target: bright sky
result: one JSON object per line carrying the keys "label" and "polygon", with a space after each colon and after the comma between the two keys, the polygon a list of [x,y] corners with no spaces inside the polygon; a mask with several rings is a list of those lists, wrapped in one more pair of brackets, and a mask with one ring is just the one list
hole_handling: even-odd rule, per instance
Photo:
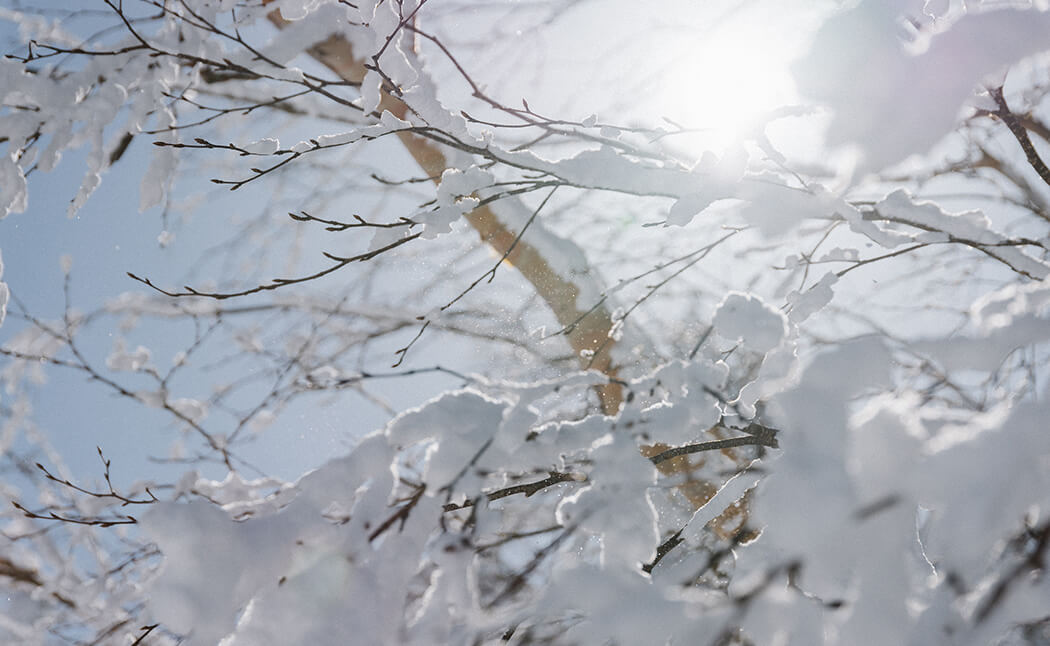
{"label": "bright sky", "polygon": [[666,110],[661,113],[686,127],[710,129],[710,145],[719,148],[762,113],[799,102],[789,68],[793,59],[805,51],[806,37],[816,25],[818,17],[824,14],[820,2],[736,2],[719,8],[716,3],[697,3],[693,9],[697,14],[714,15],[712,20],[698,15],[685,24],[706,25],[705,31],[698,35],[678,30],[677,37],[666,45],[671,61],[659,82],[651,103]]}
{"label": "bright sky", "polygon": [[[655,0],[649,3],[630,0],[591,2],[485,4],[472,11],[435,6],[431,26],[446,42],[458,44],[453,50],[467,71],[496,99],[516,108],[523,97],[536,109],[565,118],[584,118],[594,112],[600,121],[619,121],[621,125],[660,125],[664,115],[687,127],[732,131],[757,114],[797,101],[788,65],[803,52],[810,36],[836,3],[832,0]],[[429,52],[428,63],[438,75],[454,74],[438,52]],[[472,37],[469,32],[476,29],[492,36],[487,39]],[[556,6],[548,16],[534,7]],[[441,88],[447,97],[452,89]]]}
{"label": "bright sky", "polygon": [[[581,3],[563,13],[553,23],[522,37],[519,50],[532,52],[526,61],[491,59],[491,66],[470,58],[471,70],[481,76],[504,76],[503,96],[509,103],[516,100],[514,91],[557,116],[585,118],[592,110],[609,121],[645,120],[645,125],[659,126],[663,115],[689,128],[714,128],[699,139],[703,147],[723,147],[734,131],[755,115],[795,100],[787,67],[815,22],[814,2],[615,2]],[[102,187],[73,221],[65,218],[65,207],[82,179],[83,165],[73,154],[54,172],[32,176],[29,212],[12,215],[0,224],[0,243],[6,267],[4,278],[34,312],[48,318],[60,315],[62,304],[60,258],[69,253],[73,258],[73,303],[82,310],[90,310],[123,291],[142,289],[124,276],[125,270],[175,280],[213,239],[227,235],[205,207],[178,235],[179,244],[162,250],[155,240],[162,229],[157,210],[137,214],[139,169],[146,167],[148,150],[144,141],[135,143],[123,161],[104,177]],[[60,452],[81,465],[76,471],[97,476],[98,466],[93,446],[100,443],[117,465],[148,454],[163,455],[171,434],[169,427],[146,433],[156,417],[127,418],[108,393],[77,375],[53,373],[52,381],[36,404],[41,422],[47,425]],[[279,456],[293,474],[341,450],[341,438],[351,431],[358,435],[383,423],[385,416],[357,407],[353,429],[332,416],[305,410],[293,425],[312,433],[307,445],[296,432],[281,440],[281,430],[272,428],[265,441],[296,447],[296,460],[288,449]],[[89,350],[97,358],[104,358],[112,348],[112,338],[99,338]],[[241,211],[264,208],[244,192],[235,194]],[[17,331],[19,322],[9,318],[0,341]],[[164,343],[157,341],[156,360],[166,362]],[[501,42],[481,42],[482,48],[500,49]],[[431,385],[439,390],[451,385],[442,381]],[[546,76],[535,84],[538,69]],[[58,406],[48,396],[62,398]]]}

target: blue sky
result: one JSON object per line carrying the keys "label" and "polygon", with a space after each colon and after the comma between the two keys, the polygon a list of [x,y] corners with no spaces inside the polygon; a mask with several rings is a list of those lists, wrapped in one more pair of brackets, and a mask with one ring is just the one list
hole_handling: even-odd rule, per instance
{"label": "blue sky", "polygon": [[[126,276],[128,270],[167,286],[200,285],[210,278],[222,277],[220,258],[208,251],[216,242],[238,235],[233,223],[259,219],[273,222],[279,237],[304,234],[298,260],[289,261],[279,253],[260,247],[256,254],[258,279],[289,274],[289,268],[318,268],[318,253],[332,249],[322,231],[288,221],[284,212],[300,208],[350,209],[365,213],[370,208],[409,214],[413,204],[403,200],[385,204],[378,195],[354,194],[351,201],[328,181],[267,180],[232,193],[207,183],[218,171],[206,165],[231,158],[218,151],[185,151],[175,201],[195,195],[201,199],[183,214],[164,214],[160,207],[139,214],[139,182],[149,162],[151,136],[139,135],[75,218],[67,218],[67,207],[82,179],[84,151],[67,154],[55,172],[31,174],[29,210],[0,220],[0,247],[6,266],[4,279],[33,315],[46,319],[61,317],[64,307],[60,258],[72,256],[71,305],[88,312],[124,292],[149,291]],[[724,3],[729,9],[719,45],[725,59],[714,65],[689,48],[697,35],[682,32],[671,15],[662,16],[643,10],[637,20],[654,20],[655,29],[639,35],[636,20],[591,11],[588,7],[567,10],[549,31],[565,45],[547,52],[535,33],[518,34],[535,45],[535,69],[554,73],[534,78],[525,70],[504,69],[514,57],[489,65],[471,64],[471,70],[503,96],[526,93],[534,104],[557,112],[566,104],[575,105],[564,116],[584,118],[571,110],[589,104],[615,106],[619,96],[639,99],[624,114],[654,116],[653,101],[690,126],[722,118],[690,110],[709,104],[703,70],[722,70],[718,82],[725,89],[725,60],[744,60],[740,88],[768,86],[756,73],[782,79],[784,62],[761,58],[761,33],[747,27],[756,22]],[[166,455],[177,432],[169,417],[119,397],[80,374],[49,367],[47,384],[34,390],[36,419],[79,477],[96,478],[101,474],[94,446],[99,445],[114,462],[114,477],[140,478],[164,472],[145,457]],[[319,398],[300,399],[247,453],[267,472],[290,478],[344,450],[347,441],[384,424],[389,415],[348,390],[319,405]],[[307,119],[267,120],[254,113],[225,134],[242,143],[278,133],[284,143],[345,129],[345,125]],[[610,103],[608,78],[580,76],[580,68],[592,65],[626,81],[619,60],[629,55],[622,45],[635,39],[666,66],[667,78],[642,78],[639,85],[622,87]],[[161,370],[192,337],[192,329],[147,321],[126,336],[129,349],[145,344]],[[405,409],[460,383],[444,375],[426,375],[373,384],[397,411]],[[409,367],[424,367],[438,363],[463,370],[486,362],[468,342],[435,345],[420,344]],[[83,350],[101,367],[121,332],[112,318],[88,331]],[[367,162],[397,178],[415,171],[403,152],[373,145]],[[605,16],[609,21],[598,44],[567,36]],[[450,269],[415,261],[404,269],[405,280],[416,281]],[[175,382],[173,396],[206,398],[205,380]],[[22,324],[12,315],[0,333],[0,343],[18,332]],[[176,236],[173,244],[162,248],[157,237],[167,229]],[[250,165],[233,159],[227,172],[236,173]],[[350,274],[329,279],[334,287],[353,278]],[[136,375],[120,374],[121,382],[136,385]],[[439,59],[434,61],[436,74],[450,73]],[[212,348],[213,357],[230,357],[225,348]],[[489,290],[503,290],[508,271]],[[579,83],[579,92],[565,95],[563,87]],[[789,8],[784,15],[795,20],[801,14]],[[393,357],[392,337],[383,359]],[[462,244],[477,244],[469,233]],[[551,64],[563,59],[573,66]]]}
{"label": "blue sky", "polygon": [[[119,162],[106,173],[100,187],[75,217],[69,218],[66,210],[82,179],[83,151],[67,155],[53,173],[31,173],[29,210],[0,220],[0,244],[5,266],[4,281],[35,318],[58,321],[64,310],[62,256],[72,257],[70,300],[73,309],[88,313],[124,292],[149,292],[148,288],[127,277],[128,270],[168,286],[182,285],[187,275],[195,285],[216,275],[213,267],[201,263],[201,253],[230,235],[231,215],[272,218],[276,226],[299,227],[267,204],[268,191],[249,188],[233,194],[224,189],[213,189],[193,169],[193,157],[185,161],[190,170],[177,192],[181,198],[202,186],[208,196],[184,221],[172,216],[167,224],[175,235],[174,243],[162,248],[157,238],[165,228],[160,207],[138,213],[140,172],[149,163],[150,136],[139,136]],[[79,372],[52,366],[46,368],[47,383],[32,389],[35,421],[78,478],[97,480],[102,475],[96,445],[113,461],[113,476],[118,483],[144,478],[170,480],[184,472],[186,466],[164,467],[148,461],[147,456],[165,457],[178,433],[170,416],[123,398]],[[351,440],[383,425],[390,416],[349,390],[331,397],[307,397],[291,407],[242,454],[269,474],[291,479],[345,450]],[[85,356],[102,371],[117,337],[126,336],[129,350],[141,343],[151,350],[154,363],[163,371],[192,338],[192,327],[145,319],[138,328],[126,334],[118,328],[119,318],[111,317],[89,328],[81,340]],[[458,383],[444,375],[424,375],[373,386],[401,410]],[[192,378],[174,381],[172,396],[207,398],[214,371],[195,384]],[[304,239],[302,266],[318,266],[319,251],[330,249],[313,227]],[[0,334],[0,343],[9,340],[24,327],[14,303]],[[227,347],[209,347],[199,359],[204,364],[229,356]],[[147,387],[148,382],[130,373],[110,375],[130,388]],[[277,255],[265,263],[277,276],[287,260]],[[420,361],[439,361],[423,346]],[[336,276],[328,284],[337,285],[351,276]]]}

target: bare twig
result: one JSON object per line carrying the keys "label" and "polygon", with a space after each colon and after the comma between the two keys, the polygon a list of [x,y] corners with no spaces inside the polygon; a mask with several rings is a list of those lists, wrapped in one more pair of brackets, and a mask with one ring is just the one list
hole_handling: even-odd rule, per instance
{"label": "bare twig", "polygon": [[[587,479],[581,474],[557,472],[550,472],[549,477],[540,481],[512,486],[482,494],[484,498],[490,501],[499,499],[518,494],[524,494],[527,498],[548,487],[565,482],[583,482]],[[446,512],[454,511],[475,505],[476,499],[469,499],[461,504],[448,503],[442,508]]]}
{"label": "bare twig", "polygon": [[780,448],[776,435],[779,431],[752,423],[751,427],[758,427],[758,431],[745,436],[711,441],[671,448],[649,458],[654,465],[676,457],[700,452],[720,450],[742,446],[755,445],[773,448]]}
{"label": "bare twig", "polygon": [[1050,186],[1050,170],[1035,149],[1025,127],[1020,120],[1010,109],[1004,97],[1002,87],[988,89],[989,93],[998,106],[998,110],[993,115],[1003,121],[1024,152],[1029,164],[1046,184]]}

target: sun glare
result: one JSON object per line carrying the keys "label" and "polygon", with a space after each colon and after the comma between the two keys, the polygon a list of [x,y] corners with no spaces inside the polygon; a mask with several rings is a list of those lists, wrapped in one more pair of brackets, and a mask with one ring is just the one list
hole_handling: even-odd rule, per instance
{"label": "sun glare", "polygon": [[699,34],[688,43],[677,41],[656,98],[659,114],[683,128],[698,131],[689,137],[689,146],[698,145],[718,152],[740,136],[762,115],[779,107],[798,103],[789,65],[803,44],[795,29],[778,21],[777,15],[764,15],[744,15],[722,21],[705,33]]}

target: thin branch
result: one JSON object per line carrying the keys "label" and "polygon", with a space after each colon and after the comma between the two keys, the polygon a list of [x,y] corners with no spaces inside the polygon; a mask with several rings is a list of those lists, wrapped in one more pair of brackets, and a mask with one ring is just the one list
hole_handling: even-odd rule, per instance
{"label": "thin branch", "polygon": [[100,448],[96,447],[98,454],[104,465],[104,478],[109,488],[109,492],[99,492],[88,490],[73,483],[66,479],[61,479],[52,474],[48,469],[38,462],[34,464],[44,474],[47,479],[89,496],[97,498],[112,498],[121,502],[121,506],[137,504],[152,504],[158,502],[157,498],[147,486],[145,490],[149,497],[148,499],[133,499],[118,493],[114,488],[111,481],[110,470],[111,461],[105,458]]}
{"label": "thin branch", "polygon": [[140,277],[130,272],[126,272],[129,277],[148,286],[156,291],[171,297],[181,297],[194,296],[210,298],[220,300],[238,297],[270,290],[274,290],[291,285],[312,281],[332,273],[353,262],[363,262],[409,242],[421,236],[422,232],[405,237],[383,247],[353,257],[340,257],[325,253],[327,257],[337,262],[331,267],[306,276],[288,279],[279,278],[273,279],[271,283],[235,292],[204,292],[188,286],[183,286],[184,292],[177,292],[166,290],[155,285],[147,278]]}
{"label": "thin branch", "polygon": [[749,432],[747,436],[705,442],[672,448],[664,451],[649,458],[654,465],[676,457],[700,452],[720,450],[742,446],[752,445],[763,446],[771,448],[780,448],[776,435],[779,430],[752,423],[745,432]]}
{"label": "thin branch", "polygon": [[929,246],[929,243],[922,243],[903,248],[889,253],[857,261],[851,266],[836,273],[836,277],[840,277],[862,266],[882,260],[901,255]]}
{"label": "thin branch", "polygon": [[398,221],[390,223],[379,223],[367,221],[357,214],[351,216],[356,222],[349,222],[325,219],[312,215],[305,211],[300,211],[298,214],[289,212],[289,217],[296,221],[315,222],[326,225],[325,230],[333,232],[340,232],[355,228],[395,228],[407,226],[409,227],[419,224],[409,218],[402,216]]}
{"label": "thin branch", "polygon": [[1034,543],[1028,550],[1027,556],[1013,567],[994,587],[974,614],[977,624],[985,621],[996,607],[1004,601],[1010,587],[1024,580],[1029,573],[1035,571],[1045,573],[1046,566],[1045,553],[1050,547],[1050,522],[1044,524],[1039,528],[1031,530],[1029,537]]}
{"label": "thin branch", "polygon": [[399,359],[390,367],[395,368],[400,366],[406,357],[409,350],[419,339],[430,324],[431,320],[426,320],[417,333],[409,343],[395,351],[395,355]]}
{"label": "thin branch", "polygon": [[403,527],[410,513],[422,497],[426,490],[426,486],[419,486],[403,505],[389,517],[375,530],[368,537],[369,542],[374,541],[396,523],[400,521],[400,526]]}
{"label": "thin branch", "polygon": [[102,518],[85,518],[66,516],[62,516],[51,510],[46,510],[39,512],[35,512],[26,508],[18,502],[12,501],[12,505],[25,516],[32,519],[47,520],[55,520],[68,523],[101,527],[106,528],[118,525],[129,524],[136,524],[137,520],[133,517],[129,515],[122,516],[118,514],[115,518],[108,519]]}
{"label": "thin branch", "polygon": [[519,590],[527,578],[546,557],[552,552],[569,536],[577,529],[578,523],[565,528],[552,542],[537,552],[527,565],[508,584],[503,591],[490,601],[485,607],[492,608]]}
{"label": "thin branch", "polygon": [[506,250],[492,268],[474,281],[458,295],[439,309],[443,311],[449,308],[487,278],[487,282],[491,283],[494,278],[499,267],[512,253],[532,223],[553,195],[557,190],[559,186],[554,186],[540,204],[533,212]]}
{"label": "thin branch", "polygon": [[657,564],[672,550],[684,540],[681,535],[685,528],[679,530],[658,546],[654,560],[649,563],[643,565],[642,569],[645,573],[650,574]]}
{"label": "thin branch", "polygon": [[1046,184],[1050,186],[1050,170],[1035,149],[1025,127],[1020,120],[1010,109],[1004,97],[1002,87],[988,89],[991,96],[998,106],[998,110],[993,114],[1005,124],[1019,144],[1024,153],[1029,164]]}
{"label": "thin branch", "polygon": [[[581,474],[557,472],[550,472],[549,477],[540,481],[512,486],[482,494],[485,499],[489,501],[495,500],[518,494],[524,494],[527,498],[548,487],[565,482],[583,482],[587,479]],[[475,499],[469,499],[460,504],[451,503],[444,505],[443,510],[448,512],[475,506]]]}

